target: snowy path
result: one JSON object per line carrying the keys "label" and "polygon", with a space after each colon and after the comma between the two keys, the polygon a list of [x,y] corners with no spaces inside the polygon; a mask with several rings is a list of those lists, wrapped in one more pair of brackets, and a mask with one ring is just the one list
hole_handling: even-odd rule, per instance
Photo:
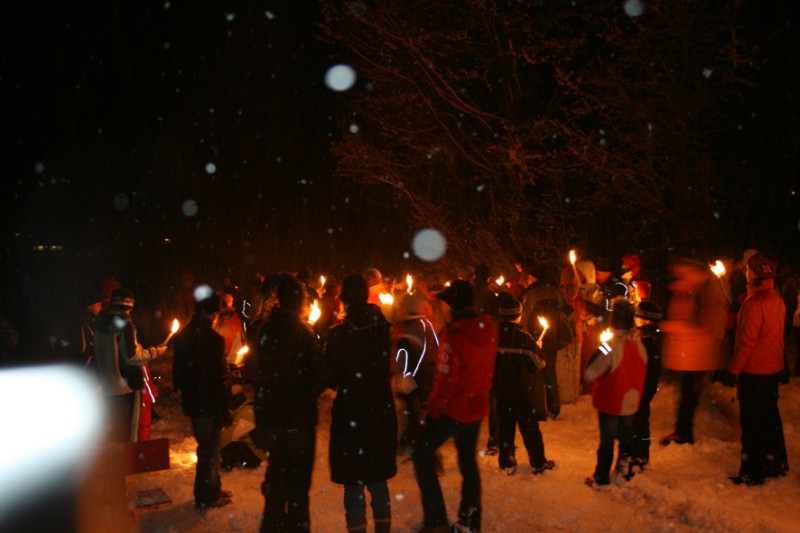
{"label": "snowy path", "polygon": [[[588,396],[581,396],[577,404],[563,406],[560,419],[542,424],[547,456],[557,462],[557,469],[535,477],[526,470],[527,458],[519,436],[517,459],[521,466],[514,477],[499,471],[495,457],[479,456],[482,479],[485,532],[555,531],[616,532],[716,531],[735,532],[794,532],[800,530],[800,438],[800,379],[796,378],[788,385],[781,385],[781,407],[791,469],[787,477],[769,481],[762,487],[734,486],[727,478],[737,472],[739,451],[738,413],[733,390],[710,384],[703,397],[696,418],[695,446],[653,446],[651,456],[652,469],[623,485],[594,490],[587,488],[582,480],[593,471],[598,438],[596,415]],[[171,470],[128,476],[127,487],[130,508],[138,491],[161,487],[174,503],[153,510],[135,510],[140,531],[145,533],[168,532],[257,531],[263,503],[260,487],[265,465],[254,471],[238,470],[223,474],[223,487],[234,492],[234,504],[199,515],[194,510],[192,496],[194,469],[189,458],[195,447],[188,422],[163,394],[157,410],[164,417],[153,426],[153,438],[168,436],[171,441]],[[330,394],[321,399],[321,422],[318,433],[317,459],[310,496],[312,532],[338,532],[345,530],[341,487],[330,483],[327,459]],[[393,531],[415,532],[422,522],[419,495],[410,463],[399,463],[399,474],[389,482],[393,500]],[[672,431],[676,397],[674,385],[665,383],[654,401],[652,423],[654,440]],[[451,521],[456,515],[461,479],[457,470],[455,449],[449,442],[443,449],[446,473],[441,479]],[[478,445],[486,443],[485,423]]]}

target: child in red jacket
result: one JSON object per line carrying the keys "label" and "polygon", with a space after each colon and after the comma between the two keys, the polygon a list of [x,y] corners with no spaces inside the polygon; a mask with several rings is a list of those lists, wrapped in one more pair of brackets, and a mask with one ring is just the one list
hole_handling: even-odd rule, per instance
{"label": "child in red jacket", "polygon": [[597,453],[597,464],[593,476],[586,479],[587,485],[608,485],[610,481],[610,472],[613,461],[615,440],[620,441],[615,471],[624,476],[628,471],[628,463],[630,459],[631,431],[634,416],[640,405],[647,367],[647,352],[641,341],[634,337],[631,331],[634,325],[634,308],[628,301],[620,300],[614,303],[611,324],[614,336],[601,344],[588,361],[584,375],[585,381],[592,384],[593,405],[598,411],[600,434],[600,442]]}

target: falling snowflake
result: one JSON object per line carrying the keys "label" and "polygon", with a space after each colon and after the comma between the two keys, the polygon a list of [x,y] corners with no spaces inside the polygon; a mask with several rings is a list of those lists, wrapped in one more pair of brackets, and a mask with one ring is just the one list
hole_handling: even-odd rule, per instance
{"label": "falling snowflake", "polygon": [[190,217],[196,215],[198,211],[198,205],[196,201],[192,199],[187,199],[189,200],[184,201],[182,205],[182,213],[186,216]]}
{"label": "falling snowflake", "polygon": [[215,174],[217,170],[217,168],[215,164],[211,162],[210,162],[205,165],[205,172],[211,175]]}
{"label": "falling snowflake", "polygon": [[706,79],[710,79],[713,73],[713,69],[709,68],[704,68],[702,74]]}
{"label": "falling snowflake", "polygon": [[354,69],[348,65],[342,64],[338,64],[333,66],[326,72],[324,80],[326,85],[333,90],[338,91],[345,91],[349,89],[355,84],[356,78],[356,73]]}
{"label": "falling snowflake", "polygon": [[636,17],[640,16],[644,14],[645,8],[644,4],[639,0],[626,0],[623,5],[624,12],[631,17]]}
{"label": "falling snowflake", "polygon": [[412,239],[412,251],[420,260],[431,262],[440,259],[445,253],[447,247],[447,243],[445,237],[440,231],[430,228],[426,228],[416,233]]}
{"label": "falling snowflake", "polygon": [[209,298],[214,294],[214,289],[210,286],[206,284],[202,284],[195,288],[193,292],[194,297],[195,301],[199,302]]}

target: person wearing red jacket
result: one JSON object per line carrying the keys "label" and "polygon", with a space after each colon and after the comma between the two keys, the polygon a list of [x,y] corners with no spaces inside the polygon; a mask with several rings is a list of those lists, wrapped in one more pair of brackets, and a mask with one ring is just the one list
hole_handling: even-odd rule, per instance
{"label": "person wearing red jacket", "polygon": [[599,414],[600,442],[597,452],[597,461],[594,475],[586,479],[587,485],[610,485],[610,472],[613,461],[615,440],[620,441],[615,471],[628,480],[631,445],[631,430],[634,417],[639,408],[642,396],[647,369],[647,352],[642,342],[631,334],[634,323],[634,308],[629,301],[619,300],[613,303],[611,322],[613,338],[601,344],[588,361],[584,374],[585,381],[592,384],[592,401]]}
{"label": "person wearing red jacket", "polygon": [[778,264],[765,253],[757,253],[748,259],[746,272],[747,286],[747,295],[738,314],[734,353],[728,369],[733,376],[738,376],[742,452],[739,474],[730,478],[735,484],[762,485],[765,477],[783,477],[788,469],[787,456],[781,417],[778,408],[778,387],[780,374],[784,368],[784,335],[785,303],[773,286]]}
{"label": "person wearing red jacket", "polygon": [[457,279],[437,297],[451,307],[451,323],[446,326],[441,335],[436,377],[429,399],[429,409],[425,432],[420,439],[414,454],[414,470],[421,494],[424,517],[424,533],[448,532],[448,520],[444,501],[436,470],[436,451],[449,437],[454,439],[458,455],[458,463],[463,480],[457,527],[462,531],[479,531],[481,523],[481,492],[479,471],[475,460],[477,440],[481,422],[489,413],[489,397],[496,357],[498,333],[491,316],[479,314],[473,306],[474,290],[469,282]]}

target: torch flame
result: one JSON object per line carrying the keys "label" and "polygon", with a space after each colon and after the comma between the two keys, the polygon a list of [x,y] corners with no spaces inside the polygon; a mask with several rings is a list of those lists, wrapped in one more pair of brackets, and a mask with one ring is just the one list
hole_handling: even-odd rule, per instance
{"label": "torch flame", "polygon": [[409,274],[407,274],[406,278],[407,292],[410,294],[412,290],[413,280],[412,276]]}
{"label": "torch flame", "polygon": [[540,316],[538,318],[539,323],[546,331],[549,327],[549,324],[547,320],[544,317]]}
{"label": "torch flame", "polygon": [[394,304],[394,299],[392,295],[388,293],[380,293],[379,296],[379,301],[380,299],[382,305],[390,306]]}
{"label": "torch flame", "polygon": [[569,260],[572,265],[574,265],[576,262],[576,253],[574,249],[573,249],[569,251]]}
{"label": "torch flame", "polygon": [[319,319],[321,315],[321,311],[318,304],[318,300],[314,300],[313,304],[312,304],[310,313],[307,321],[311,324],[313,324]]}
{"label": "torch flame", "polygon": [[495,280],[495,282],[498,287],[502,287],[504,285],[505,281],[505,279],[503,275],[500,276],[500,277]]}
{"label": "torch flame", "polygon": [[179,330],[180,326],[180,324],[177,318],[174,318],[172,322],[171,329],[171,333],[174,334]]}
{"label": "torch flame", "polygon": [[723,276],[726,272],[726,270],[724,264],[719,260],[717,260],[715,264],[710,266],[711,271],[718,277],[719,277]]}
{"label": "torch flame", "polygon": [[320,278],[320,286],[323,287],[324,287],[326,280],[325,276],[323,275],[321,275]]}
{"label": "torch flame", "polygon": [[237,356],[242,356],[249,352],[249,346],[245,345],[237,351]]}
{"label": "torch flame", "polygon": [[602,343],[606,343],[613,338],[613,332],[609,329],[605,329],[600,335],[600,340]]}

